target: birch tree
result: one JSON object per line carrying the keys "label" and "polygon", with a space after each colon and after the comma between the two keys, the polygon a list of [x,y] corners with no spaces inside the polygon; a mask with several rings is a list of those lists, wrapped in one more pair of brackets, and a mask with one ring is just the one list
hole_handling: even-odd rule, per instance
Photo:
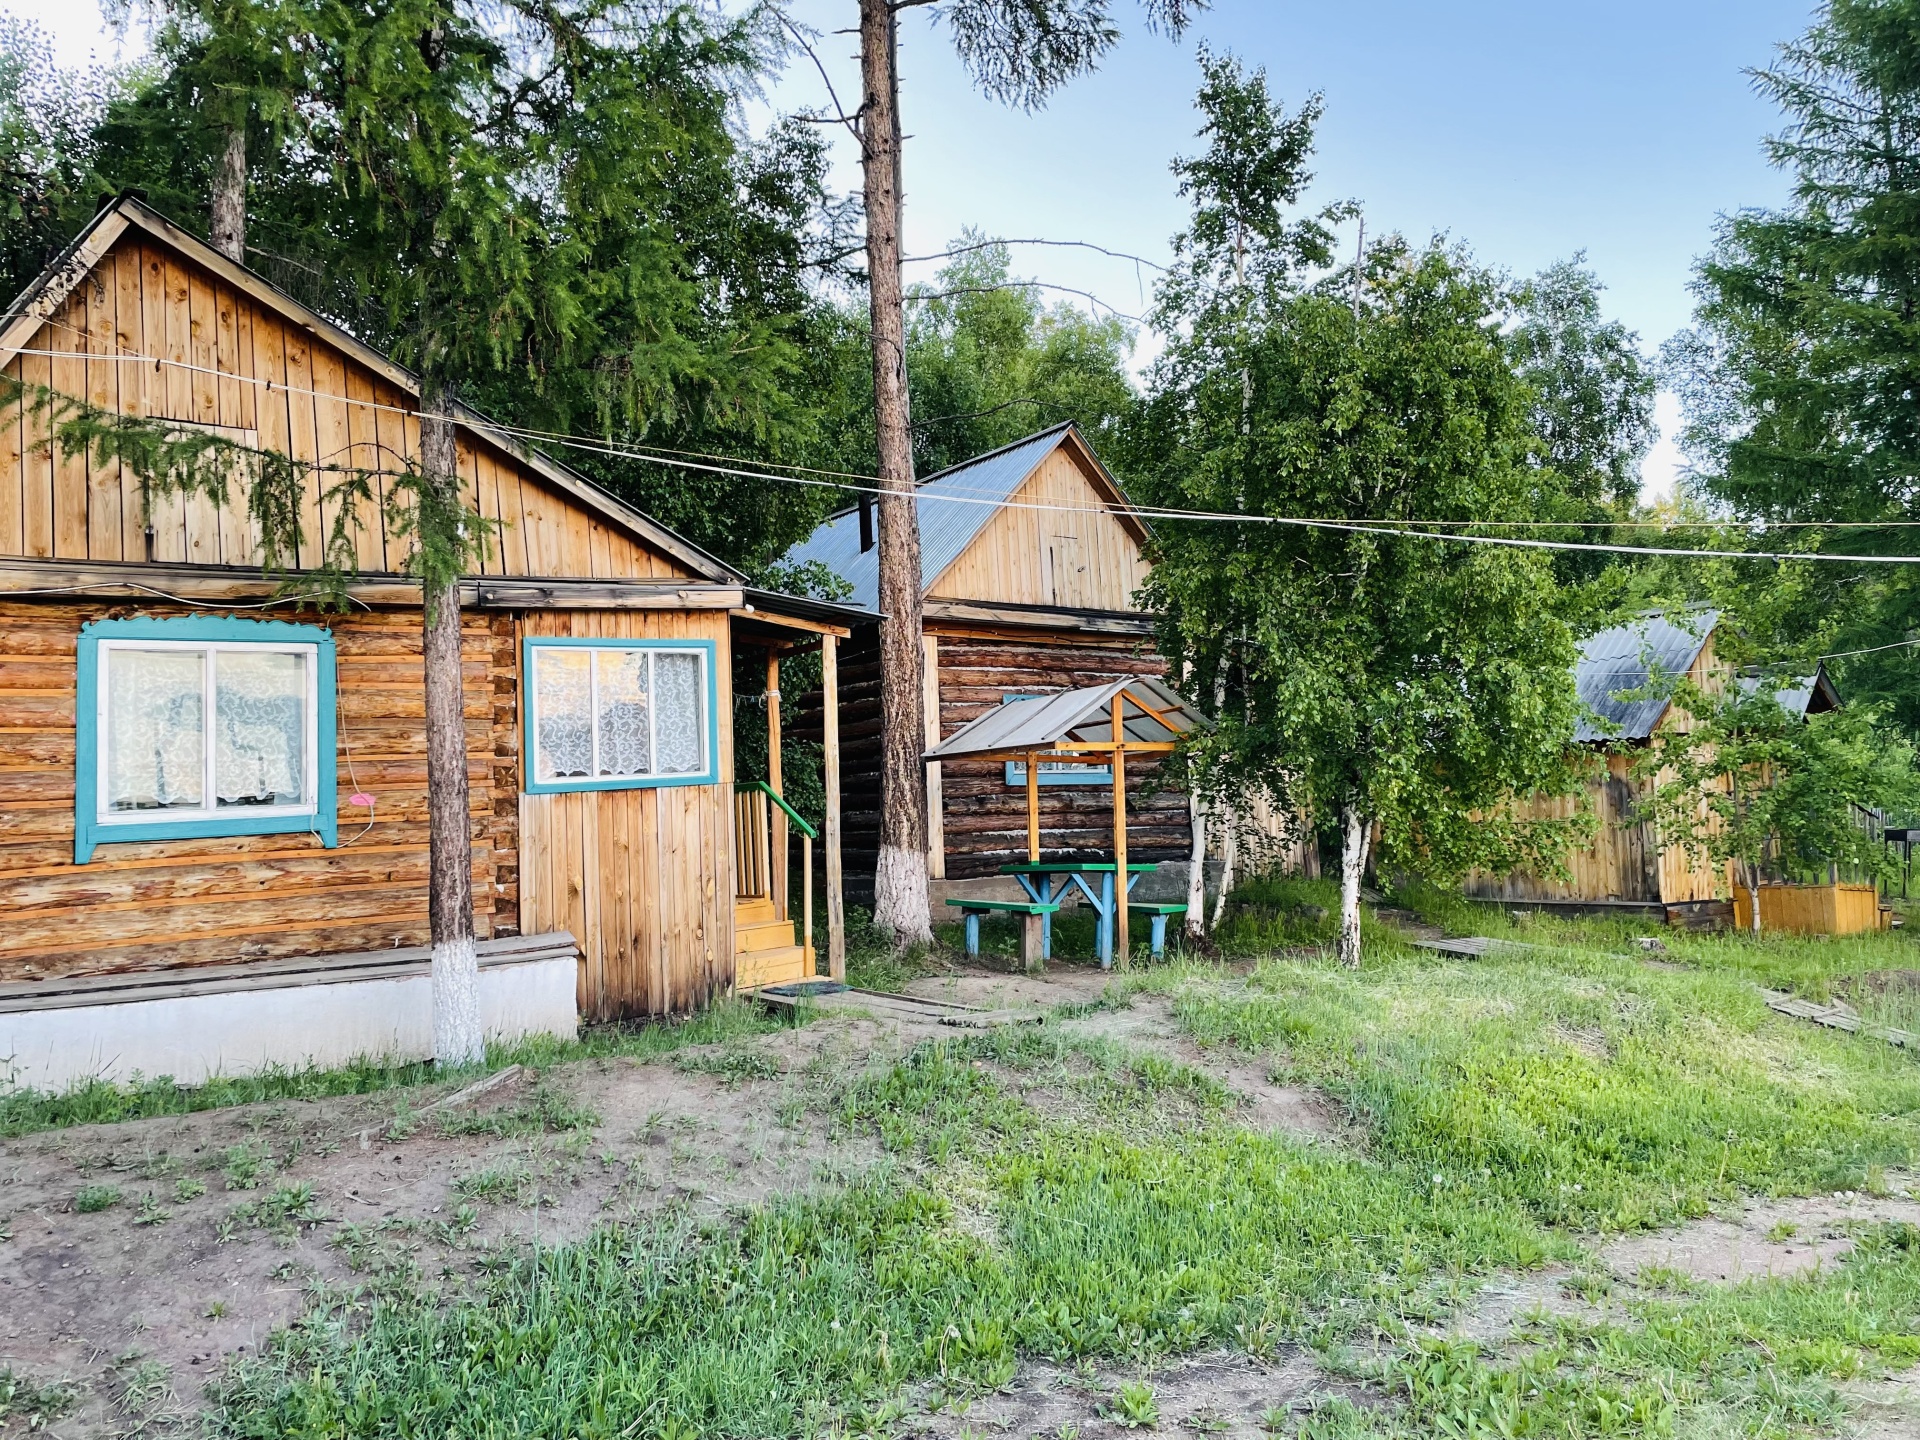
{"label": "birch tree", "polygon": [[1389,241],[1368,251],[1357,306],[1349,275],[1297,293],[1262,296],[1244,313],[1219,309],[1172,345],[1155,370],[1144,424],[1156,500],[1246,518],[1237,522],[1161,522],[1147,592],[1169,659],[1205,680],[1225,676],[1227,703],[1187,757],[1200,788],[1219,797],[1264,790],[1278,807],[1335,821],[1341,846],[1340,959],[1360,963],[1360,886],[1369,866],[1445,879],[1471,869],[1559,871],[1578,822],[1522,819],[1521,801],[1574,788],[1574,642],[1566,596],[1537,552],[1273,522],[1307,516],[1362,526],[1414,519],[1472,523],[1524,517],[1543,480],[1527,463],[1537,441],[1527,422],[1531,393],[1513,374],[1500,330],[1506,316],[1497,284],[1458,253]]}

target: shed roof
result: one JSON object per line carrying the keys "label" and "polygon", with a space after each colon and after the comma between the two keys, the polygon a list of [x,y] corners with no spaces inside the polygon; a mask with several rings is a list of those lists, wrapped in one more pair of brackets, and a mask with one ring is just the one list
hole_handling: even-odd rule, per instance
{"label": "shed roof", "polygon": [[1596,718],[1583,718],[1576,728],[1576,743],[1613,739],[1642,740],[1650,738],[1670,703],[1664,696],[1619,697],[1625,692],[1642,692],[1653,677],[1683,675],[1694,663],[1719,620],[1718,611],[1705,609],[1672,613],[1651,613],[1587,638],[1575,671],[1578,696]]}
{"label": "shed roof", "polygon": [[[1775,691],[1775,699],[1788,713],[1803,718],[1840,709],[1842,701],[1821,663],[1812,675],[1792,680]],[[1744,692],[1751,693],[1763,682],[1759,676],[1742,676],[1737,683]]]}
{"label": "shed roof", "polygon": [[1142,677],[1045,696],[1010,701],[973,720],[925,754],[929,761],[1012,752],[1044,751],[1063,742],[1104,743],[1112,739],[1112,703],[1117,696],[1122,702],[1122,735],[1127,742],[1167,744],[1208,723],[1201,713],[1158,678]]}
{"label": "shed roof", "polygon": [[[1040,464],[1061,445],[1072,443],[1093,463],[1117,507],[1125,511],[1125,497],[1069,421],[944,470],[918,484],[915,496],[920,529],[922,593],[953,564]],[[853,507],[831,517],[783,557],[787,563],[820,563],[853,587],[847,603],[879,610],[878,548],[862,550],[858,509]]]}

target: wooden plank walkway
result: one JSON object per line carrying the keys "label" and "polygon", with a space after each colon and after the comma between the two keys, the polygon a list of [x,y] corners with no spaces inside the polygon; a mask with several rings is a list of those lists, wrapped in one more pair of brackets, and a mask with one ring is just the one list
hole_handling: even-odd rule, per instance
{"label": "wooden plank walkway", "polygon": [[964,1029],[989,1029],[1011,1024],[1044,1024],[1046,1012],[1008,1009],[989,1010],[903,994],[891,994],[841,986],[794,984],[752,990],[752,998],[771,1008],[790,1013],[805,1004],[824,1010],[860,1011],[881,1018]]}
{"label": "wooden plank walkway", "polygon": [[1846,1005],[1823,1005],[1783,992],[1762,990],[1770,1010],[1831,1028],[1881,1039],[1901,1048],[1920,1051],[1920,1035],[1869,1022]]}

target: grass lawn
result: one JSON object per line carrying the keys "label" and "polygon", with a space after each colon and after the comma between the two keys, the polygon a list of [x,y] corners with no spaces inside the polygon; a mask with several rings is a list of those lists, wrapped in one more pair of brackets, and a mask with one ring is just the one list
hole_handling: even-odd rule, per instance
{"label": "grass lawn", "polygon": [[[807,1101],[843,1134],[877,1140],[888,1159],[847,1187],[776,1201],[705,1228],[677,1219],[604,1226],[578,1245],[495,1254],[462,1299],[448,1303],[397,1279],[327,1296],[260,1355],[229,1368],[210,1424],[230,1436],[739,1437],[899,1432],[908,1402],[965,1398],[1007,1383],[1026,1357],[1129,1375],[1173,1355],[1220,1346],[1268,1358],[1299,1347],[1373,1404],[1336,1400],[1271,1420],[1277,1432],[1312,1437],[1774,1437],[1844,1433],[1848,1405],[1837,1384],[1895,1374],[1920,1360],[1920,1230],[1893,1222],[1863,1226],[1844,1260],[1793,1278],[1710,1285],[1675,1275],[1611,1276],[1597,1257],[1613,1237],[1667,1227],[1750,1197],[1885,1191],[1920,1162],[1920,1060],[1890,1046],[1778,1017],[1759,998],[1761,983],[1814,995],[1883,992],[1916,958],[1905,934],[1830,942],[1671,935],[1650,965],[1626,926],[1538,919],[1523,926],[1438,894],[1395,898],[1459,931],[1506,935],[1542,947],[1516,956],[1460,962],[1410,948],[1390,924],[1369,918],[1365,967],[1349,973],[1318,949],[1331,935],[1327,887],[1289,882],[1250,887],[1220,939],[1225,960],[1180,957],[1117,977],[1099,1006],[1163,1005],[1189,1040],[1329,1097],[1346,1127],[1334,1141],[1245,1129],[1226,1088],[1200,1071],[1099,1036],[1023,1027],[929,1042],[869,1074],[819,1078]],[[1606,1308],[1526,1317],[1504,1344],[1445,1338],[1483,1280],[1540,1272]],[[723,1012],[706,1024],[740,1037],[754,1022]],[[1145,1421],[1152,1399],[1135,1394],[1122,1417]]]}

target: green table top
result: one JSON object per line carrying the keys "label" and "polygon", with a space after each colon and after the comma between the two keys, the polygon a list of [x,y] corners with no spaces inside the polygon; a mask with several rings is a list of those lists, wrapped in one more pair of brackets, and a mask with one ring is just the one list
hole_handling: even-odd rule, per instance
{"label": "green table top", "polygon": [[[1019,862],[1000,865],[999,874],[1060,874],[1083,873],[1114,873],[1118,868],[1115,862],[1087,862],[1083,863],[1063,862]],[[1157,870],[1157,862],[1130,862],[1126,867],[1129,873],[1149,873]]]}

